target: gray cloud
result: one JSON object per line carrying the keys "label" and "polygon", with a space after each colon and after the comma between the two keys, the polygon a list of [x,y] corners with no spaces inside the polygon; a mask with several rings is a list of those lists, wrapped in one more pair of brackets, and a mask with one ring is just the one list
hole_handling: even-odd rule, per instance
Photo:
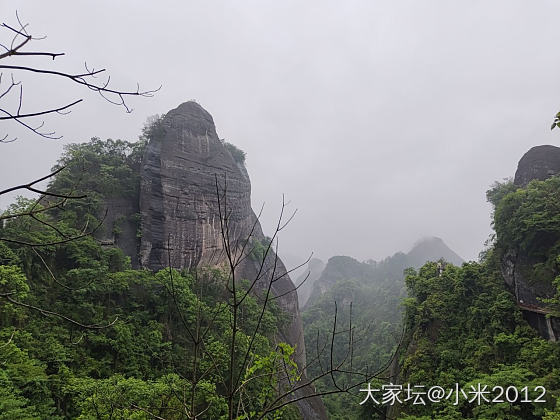
{"label": "gray cloud", "polygon": [[485,200],[485,191],[494,180],[513,175],[518,158],[533,145],[559,142],[559,133],[548,131],[553,114],[560,109],[560,54],[554,50],[560,35],[560,3],[549,1],[422,1],[374,1],[328,2],[322,1],[166,2],[99,1],[94,3],[25,1],[0,5],[0,16],[10,21],[16,8],[34,33],[49,35],[43,46],[68,53],[57,65],[81,70],[84,60],[97,67],[107,66],[116,84],[134,87],[137,80],[145,87],[164,86],[155,98],[133,101],[134,113],[129,115],[92,94],[35,77],[26,77],[26,106],[29,110],[82,97],[87,100],[68,116],[48,119],[47,124],[65,136],[63,140],[51,141],[35,138],[10,126],[20,137],[19,142],[0,146],[0,185],[4,187],[45,174],[57,159],[64,144],[96,136],[135,140],[147,116],[164,112],[189,99],[195,99],[213,115],[220,135],[247,151],[255,207],[266,201],[264,228],[270,230],[278,212],[283,192],[299,214],[281,238],[281,252],[303,256],[313,251],[322,258],[344,253],[361,259],[378,258],[409,247],[419,236],[438,235],[463,257],[475,259],[490,231],[490,209]]}

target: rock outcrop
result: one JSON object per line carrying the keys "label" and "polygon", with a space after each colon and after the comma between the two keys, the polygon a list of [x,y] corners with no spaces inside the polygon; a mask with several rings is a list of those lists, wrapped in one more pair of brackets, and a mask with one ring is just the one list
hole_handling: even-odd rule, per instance
{"label": "rock outcrop", "polygon": [[[531,277],[532,269],[535,264],[542,263],[542,256],[529,254],[520,249],[509,248],[502,251],[502,272],[505,282],[514,294],[526,320],[543,338],[555,341],[560,340],[560,319],[546,317],[546,310],[540,299],[553,297],[556,290],[551,282],[534,281]],[[544,180],[560,173],[560,148],[550,145],[542,145],[531,148],[519,161],[514,180],[514,186],[525,187],[533,180]]]}
{"label": "rock outcrop", "polygon": [[139,264],[138,259],[138,240],[137,236],[138,230],[138,221],[135,217],[139,214],[138,201],[129,197],[105,197],[103,205],[103,209],[107,212],[99,216],[105,221],[96,234],[96,236],[102,245],[116,246],[120,248],[124,254],[130,257],[132,268],[138,268]]}
{"label": "rock outcrop", "polygon": [[[140,206],[141,221],[140,266],[154,270],[170,266],[177,268],[193,268],[205,266],[225,266],[227,262],[220,220],[224,214],[228,214],[229,240],[234,252],[240,252],[240,246],[250,235],[252,243],[262,243],[266,240],[256,216],[251,207],[251,188],[250,181],[241,156],[219,138],[211,115],[198,104],[192,101],[187,102],[168,112],[158,125],[147,146],[141,171]],[[302,322],[299,311],[297,294],[282,262],[271,253],[265,261],[263,273],[271,273],[274,268],[277,280],[274,284],[272,293],[280,297],[275,301],[290,317],[280,332],[280,339],[296,347],[296,360],[299,366],[305,366],[305,350]],[[301,400],[299,407],[305,418],[314,419],[326,418],[324,407],[319,398]],[[259,270],[259,263],[253,258],[245,258],[236,271],[238,278],[255,279]],[[302,389],[302,394],[309,393],[311,389]],[[264,274],[263,279],[271,278]]]}
{"label": "rock outcrop", "polygon": [[143,267],[158,269],[167,267],[170,259],[172,267],[191,268],[206,264],[214,265],[223,258],[223,244],[221,233],[216,178],[222,187],[227,178],[227,199],[228,209],[231,213],[229,220],[231,233],[238,238],[248,234],[256,218],[250,206],[250,180],[243,164],[236,161],[217,135],[212,116],[195,102],[187,102],[168,112],[160,123],[161,128],[146,147],[141,175],[140,208],[142,220],[142,235],[140,249],[140,262]]}
{"label": "rock outcrop", "polygon": [[552,176],[560,173],[560,148],[550,145],[542,145],[531,148],[519,161],[514,180],[514,184],[521,187],[526,186],[530,181],[535,179],[540,180],[544,180]]}

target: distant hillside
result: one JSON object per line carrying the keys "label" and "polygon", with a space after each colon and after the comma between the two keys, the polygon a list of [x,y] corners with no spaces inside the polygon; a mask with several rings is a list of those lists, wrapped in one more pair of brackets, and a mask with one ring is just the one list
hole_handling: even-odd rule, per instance
{"label": "distant hillside", "polygon": [[428,237],[417,241],[408,253],[399,252],[379,262],[374,261],[360,262],[351,257],[345,256],[337,256],[330,258],[319,278],[312,282],[313,286],[309,297],[304,304],[300,298],[300,306],[313,304],[323,294],[340,281],[352,279],[362,282],[371,283],[390,279],[402,281],[404,269],[411,267],[418,269],[427,261],[437,261],[442,259],[459,267],[464,261],[461,257],[448,247],[441,238],[433,237]]}
{"label": "distant hillside", "polygon": [[[333,327],[335,309],[337,314],[337,325],[342,329],[352,321],[353,331],[353,360],[356,366],[367,366],[373,370],[378,369],[388,362],[402,336],[402,319],[403,307],[401,303],[406,296],[406,288],[404,280],[404,270],[410,267],[417,269],[427,261],[437,261],[441,259],[458,266],[464,261],[439,238],[426,238],[417,242],[408,253],[399,252],[379,262],[373,261],[361,262],[347,256],[335,256],[330,259],[318,278],[311,282],[312,288],[311,294],[302,311],[308,360],[312,360],[316,355],[316,349],[321,348]],[[360,411],[360,400],[350,394],[323,397],[330,419],[366,418]],[[343,334],[335,342],[333,353],[337,361],[343,356],[348,346]],[[320,390],[329,389],[333,385],[328,377],[317,384]],[[311,375],[320,374],[320,368],[316,364],[307,369]],[[328,362],[328,355],[323,355],[320,360],[325,366]]]}

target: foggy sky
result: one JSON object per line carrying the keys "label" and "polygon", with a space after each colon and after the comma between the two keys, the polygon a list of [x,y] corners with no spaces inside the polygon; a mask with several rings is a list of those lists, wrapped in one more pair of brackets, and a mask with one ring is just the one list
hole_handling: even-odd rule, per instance
{"label": "foggy sky", "polygon": [[[554,115],[560,108],[560,1],[493,1],[252,1],[144,1],[50,2],[36,1],[1,2],[0,19],[14,23],[16,8],[32,34],[49,36],[32,47],[66,52],[52,64],[46,60],[29,61],[69,71],[82,71],[84,61],[97,68],[106,66],[117,88],[162,87],[153,99],[130,100],[135,112],[128,114],[92,93],[61,81],[23,75],[25,111],[34,111],[84,98],[70,115],[47,118],[46,125],[65,137],[61,140],[43,140],[2,121],[2,131],[19,135],[17,142],[0,146],[0,189],[45,175],[57,160],[65,143],[86,141],[93,137],[136,140],[147,117],[167,111],[193,98],[213,115],[219,136],[246,150],[254,209],[266,202],[263,225],[266,234],[271,232],[284,193],[298,215],[280,237],[280,253],[305,257],[312,251],[321,258],[344,254],[360,259],[379,259],[409,247],[421,236],[439,236],[463,258],[475,260],[490,232],[490,209],[484,193],[494,181],[513,176],[519,159],[532,145],[560,143],[560,133],[549,129]],[[1,209],[10,203],[3,199]]]}

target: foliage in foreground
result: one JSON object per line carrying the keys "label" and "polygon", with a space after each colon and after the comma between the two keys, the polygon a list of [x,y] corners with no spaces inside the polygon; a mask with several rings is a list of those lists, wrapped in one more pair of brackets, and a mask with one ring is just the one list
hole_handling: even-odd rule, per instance
{"label": "foliage in foreground", "polygon": [[[439,419],[496,418],[519,420],[560,418],[560,345],[542,339],[524,320],[513,295],[506,287],[500,269],[500,260],[506,249],[515,249],[524,253],[535,263],[528,275],[535,281],[555,282],[558,286],[560,243],[560,178],[554,177],[544,181],[533,181],[525,188],[517,188],[509,182],[497,184],[488,193],[488,199],[494,206],[495,244],[486,252],[482,263],[467,263],[460,267],[447,266],[440,276],[435,262],[427,264],[417,272],[410,271],[406,281],[410,296],[405,301],[406,306],[405,321],[407,332],[406,350],[400,356],[401,379],[405,383],[429,386],[438,385],[450,390],[456,384],[467,390],[479,383],[489,386],[490,391],[494,386],[522,388],[528,386],[530,400],[536,399],[535,386],[546,387],[546,403],[516,401],[495,403],[470,404],[462,397],[457,405],[451,400],[435,404],[413,405],[410,401],[402,406],[401,418],[417,419],[435,416]],[[548,302],[554,306],[560,303],[559,294]]]}
{"label": "foliage in foreground", "polygon": [[[404,290],[404,281],[392,276],[386,277],[362,279],[351,279],[339,281],[310,306],[305,308],[303,315],[305,337],[308,362],[317,359],[318,349],[328,348],[330,338],[332,333],[336,301],[337,317],[337,330],[342,332],[335,337],[333,357],[335,361],[342,360],[349,350],[349,336],[347,332],[351,324],[353,328],[352,347],[352,365],[354,369],[359,369],[363,372],[375,372],[381,369],[389,362],[401,335],[401,301]],[[330,419],[358,418],[362,410],[359,403],[363,398],[358,392],[359,387],[353,388],[352,392],[327,395],[323,397]],[[329,366],[330,353],[324,350],[321,355],[321,363],[311,363],[307,373],[316,376],[321,373],[321,366]],[[318,381],[317,389],[321,391],[332,390],[334,386],[332,378],[328,376]],[[342,384],[349,381],[342,374],[334,378]],[[345,364],[350,368],[350,360]]]}
{"label": "foliage in foreground", "polygon": [[[158,272],[131,269],[130,260],[117,247],[102,245],[91,236],[81,236],[82,225],[97,226],[101,220],[105,200],[115,197],[138,198],[138,171],[144,145],[118,141],[93,139],[88,143],[68,146],[57,167],[67,167],[51,183],[50,188],[71,195],[87,190],[87,198],[67,202],[61,206],[32,218],[23,216],[10,219],[0,227],[0,237],[15,239],[12,243],[0,242],[0,291],[19,304],[0,299],[0,419],[72,418],[175,419],[197,418],[218,419],[228,417],[228,377],[240,377],[235,398],[236,418],[250,418],[261,412],[278,388],[278,365],[284,365],[295,377],[294,348],[276,341],[278,325],[284,321],[284,314],[273,303],[261,314],[261,306],[254,296],[248,295],[241,306],[234,355],[235,362],[231,368],[232,309],[228,304],[227,275],[217,270],[179,271],[169,269]],[[20,199],[7,210],[11,214],[22,214],[35,204],[32,200]],[[288,406],[266,418],[297,418],[296,410]],[[65,237],[73,240],[53,245],[30,247],[23,243],[54,243]],[[253,336],[254,340],[247,365],[241,363]],[[245,286],[239,282],[238,293],[243,294]]]}
{"label": "foliage in foreground", "polygon": [[[112,326],[97,330],[86,330],[68,325],[53,317],[44,317],[13,304],[3,304],[0,310],[0,354],[3,364],[0,374],[0,418],[153,418],[150,413],[169,419],[188,418],[188,412],[205,412],[200,418],[218,419],[227,414],[224,381],[228,376],[229,347],[231,313],[224,300],[219,273],[213,273],[215,283],[199,282],[193,274],[166,270],[156,273],[128,269],[125,258],[122,266],[110,268],[108,263],[121,251],[98,249],[89,237],[76,250],[88,245],[99,252],[99,258],[88,259],[70,252],[67,258],[81,258],[77,266],[57,276],[61,283],[76,286],[76,290],[70,290],[50,284],[43,289],[39,286],[49,278],[36,279],[37,286],[28,280],[25,273],[29,268],[24,264],[0,266],[0,284],[3,290],[16,290],[18,300],[63,314],[84,323],[106,324],[116,319]],[[243,377],[249,379],[240,384],[245,388],[241,413],[259,412],[275,386],[275,375],[270,375],[279,358],[290,364],[290,347],[280,343],[276,345],[273,340],[281,313],[267,310],[252,356],[252,362]],[[238,337],[238,359],[243,354],[260,312],[256,299],[248,297],[243,309],[244,317]],[[199,356],[196,392],[192,386],[197,373],[192,370],[194,357],[191,338],[182,321],[193,329],[198,327],[205,331],[205,356]],[[87,279],[92,281],[88,284],[76,284]]]}

